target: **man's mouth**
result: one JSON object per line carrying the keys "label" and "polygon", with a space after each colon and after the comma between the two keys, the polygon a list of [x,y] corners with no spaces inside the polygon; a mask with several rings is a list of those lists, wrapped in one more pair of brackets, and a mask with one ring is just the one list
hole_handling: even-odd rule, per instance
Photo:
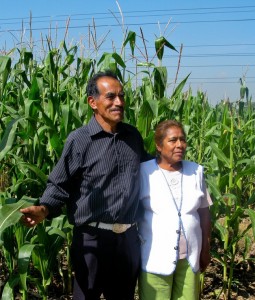
{"label": "man's mouth", "polygon": [[116,112],[123,113],[124,110],[122,109],[113,109],[109,110],[112,112]]}

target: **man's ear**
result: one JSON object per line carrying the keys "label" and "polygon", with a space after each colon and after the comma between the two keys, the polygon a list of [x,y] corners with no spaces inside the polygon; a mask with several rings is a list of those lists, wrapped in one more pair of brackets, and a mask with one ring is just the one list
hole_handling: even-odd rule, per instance
{"label": "man's ear", "polygon": [[93,96],[89,96],[88,99],[88,103],[93,110],[95,110],[97,108],[97,104],[96,101]]}

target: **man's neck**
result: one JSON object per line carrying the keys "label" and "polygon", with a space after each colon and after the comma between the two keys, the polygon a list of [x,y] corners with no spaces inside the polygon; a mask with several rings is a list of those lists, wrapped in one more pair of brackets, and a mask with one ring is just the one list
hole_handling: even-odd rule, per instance
{"label": "man's neck", "polygon": [[102,127],[104,131],[111,133],[116,133],[117,129],[117,124],[119,123],[110,123],[105,121],[101,116],[97,115],[95,115],[95,117],[100,126]]}

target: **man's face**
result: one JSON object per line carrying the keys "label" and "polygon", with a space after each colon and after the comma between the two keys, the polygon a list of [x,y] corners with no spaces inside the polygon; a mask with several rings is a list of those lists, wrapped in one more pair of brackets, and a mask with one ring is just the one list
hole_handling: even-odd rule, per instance
{"label": "man's face", "polygon": [[95,113],[97,119],[102,126],[105,122],[111,126],[115,127],[119,122],[123,120],[124,114],[124,94],[122,86],[119,81],[113,78],[109,77],[103,77],[97,80],[97,86],[100,94],[97,98],[91,97],[88,98],[89,103]]}

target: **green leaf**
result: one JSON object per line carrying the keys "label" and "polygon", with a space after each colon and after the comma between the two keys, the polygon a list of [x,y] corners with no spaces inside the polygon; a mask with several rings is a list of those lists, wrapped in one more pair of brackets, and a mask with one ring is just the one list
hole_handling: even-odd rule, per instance
{"label": "green leaf", "polygon": [[44,183],[46,183],[48,177],[35,165],[29,163],[25,163],[23,162],[19,164],[34,172],[39,179]]}
{"label": "green leaf", "polygon": [[252,209],[246,209],[245,211],[249,216],[251,221],[252,227],[253,236],[255,239],[255,211]]}
{"label": "green leaf", "polygon": [[0,162],[4,157],[8,152],[9,152],[13,145],[14,139],[15,141],[16,131],[17,127],[21,118],[16,118],[18,119],[14,119],[10,122],[8,124],[4,133],[4,135],[0,143]]}
{"label": "green leaf", "polygon": [[27,288],[26,282],[27,276],[27,272],[30,261],[30,258],[33,250],[35,246],[38,246],[35,244],[25,244],[19,249],[18,258],[18,268],[22,287],[26,292]]}
{"label": "green leaf", "polygon": [[217,220],[215,224],[215,228],[217,228],[220,234],[222,242],[223,241],[225,241],[226,236],[227,232],[228,232],[226,228],[220,224],[218,220]]}
{"label": "green leaf", "polygon": [[[1,90],[3,91],[6,85],[8,78],[9,75],[11,71],[11,58],[7,56],[0,56],[0,77],[2,74],[2,79],[1,81],[0,79],[0,84],[2,80],[2,87],[2,89],[0,85],[0,92]],[[2,96],[1,93],[0,96]]]}
{"label": "green leaf", "polygon": [[175,47],[166,40],[165,37],[162,36],[158,38],[155,41],[155,48],[157,56],[159,60],[162,60],[164,52],[164,48],[165,46],[173,50],[178,52]]}
{"label": "green leaf", "polygon": [[176,88],[173,93],[171,97],[172,98],[176,98],[181,92],[183,88],[186,83],[187,80],[190,75],[190,73],[189,73]]}
{"label": "green leaf", "polygon": [[155,64],[146,62],[141,62],[137,64],[137,66],[142,67],[155,67]]}
{"label": "green leaf", "polygon": [[210,143],[210,145],[214,154],[216,155],[217,159],[218,159],[224,163],[226,167],[230,168],[230,161],[225,155],[222,150],[218,148],[218,145],[214,143]]}
{"label": "green leaf", "polygon": [[40,97],[40,91],[39,86],[37,80],[38,79],[34,76],[32,80],[32,84],[29,91],[29,100],[38,100]]}
{"label": "green leaf", "polygon": [[241,178],[245,176],[255,174],[255,164],[254,166],[252,160],[251,163],[253,165],[247,165],[245,169],[241,171],[238,172],[236,176],[237,179]]}
{"label": "green leaf", "polygon": [[52,148],[56,151],[59,157],[60,157],[62,150],[62,140],[60,138],[59,134],[58,134],[55,132],[51,135],[50,140],[50,144]]}
{"label": "green leaf", "polygon": [[61,229],[57,228],[50,227],[46,227],[46,231],[47,231],[49,235],[56,235],[62,238],[63,240],[66,239],[66,235]]}
{"label": "green leaf", "polygon": [[231,216],[229,220],[228,221],[229,226],[234,227],[236,223],[237,221],[238,223],[238,218],[240,218],[243,214],[244,211],[243,208],[238,207]]}
{"label": "green leaf", "polygon": [[64,104],[61,107],[62,113],[62,117],[61,124],[65,131],[66,136],[68,133],[68,129],[70,122],[70,105]]}
{"label": "green leaf", "polygon": [[154,70],[154,92],[157,98],[159,99],[163,98],[166,90],[167,84],[167,78],[168,76],[166,67],[156,67]]}
{"label": "green leaf", "polygon": [[123,68],[126,68],[126,65],[122,59],[121,56],[114,52],[112,55],[112,56],[117,63]]}
{"label": "green leaf", "polygon": [[132,31],[129,31],[126,39],[123,44],[123,47],[125,47],[128,42],[129,42],[131,50],[132,55],[134,55],[134,51],[136,40],[136,33]]}
{"label": "green leaf", "polygon": [[218,184],[216,182],[215,178],[211,177],[212,178],[208,178],[207,182],[208,186],[209,187],[212,194],[216,199],[220,199],[221,198],[221,194]]}
{"label": "green leaf", "polygon": [[12,300],[14,299],[14,295],[13,293],[14,287],[18,285],[19,281],[20,280],[18,275],[14,275],[12,274],[5,285],[3,290],[1,300]]}
{"label": "green leaf", "polygon": [[151,123],[153,119],[153,111],[149,101],[144,101],[141,107],[140,106],[140,110],[137,123],[137,127],[144,139],[148,134],[149,132],[151,127]]}
{"label": "green leaf", "polygon": [[16,203],[11,204],[7,204],[3,205],[0,209],[0,236],[2,233],[6,228],[15,224],[19,221],[22,215],[23,214],[19,211],[22,207],[23,208],[30,206],[31,204],[23,200],[21,200]]}
{"label": "green leaf", "polygon": [[23,55],[24,59],[24,64],[28,69],[29,65],[29,61],[33,59],[33,54],[32,52],[24,51]]}

